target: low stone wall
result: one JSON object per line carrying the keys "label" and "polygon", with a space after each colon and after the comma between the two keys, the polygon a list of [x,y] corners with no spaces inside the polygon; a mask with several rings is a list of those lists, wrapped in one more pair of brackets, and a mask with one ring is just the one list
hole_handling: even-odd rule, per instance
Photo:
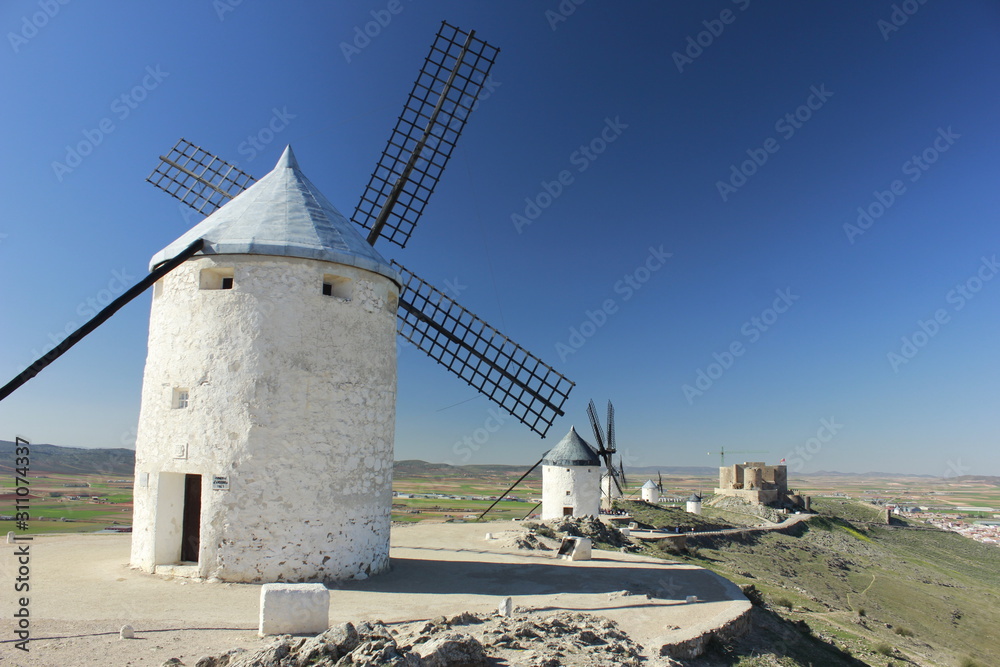
{"label": "low stone wall", "polygon": [[804,524],[812,515],[805,515],[805,519],[798,521],[788,521],[778,524],[766,526],[758,526],[688,533],[688,546],[710,547],[719,537],[728,540],[735,540],[756,534],[771,532],[782,532],[793,534],[804,528]]}
{"label": "low stone wall", "polygon": [[701,656],[705,651],[710,641],[715,637],[727,641],[741,637],[750,631],[752,607],[748,604],[747,608],[743,610],[738,616],[725,620],[717,626],[706,630],[697,636],[671,643],[664,643],[659,650],[659,656],[677,659],[691,659]]}
{"label": "low stone wall", "polygon": [[715,618],[704,623],[665,635],[649,648],[656,650],[656,644],[660,645],[658,652],[660,656],[676,659],[692,659],[698,657],[704,653],[710,641],[715,637],[723,641],[733,640],[749,632],[751,625],[752,604],[737,585],[726,579],[719,577],[734,603]]}

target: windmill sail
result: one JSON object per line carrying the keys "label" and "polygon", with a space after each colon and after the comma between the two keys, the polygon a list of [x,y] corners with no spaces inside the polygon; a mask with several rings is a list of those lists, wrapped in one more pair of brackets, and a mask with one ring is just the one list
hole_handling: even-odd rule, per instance
{"label": "windmill sail", "polygon": [[[387,145],[351,220],[369,231],[369,245],[382,236],[404,248],[436,186],[500,50],[444,21]],[[398,333],[421,350],[543,437],[561,411],[574,383],[419,277],[394,262],[404,281],[397,312]],[[256,182],[252,176],[182,138],[146,180],[204,214],[210,214]]]}
{"label": "windmill sail", "polygon": [[614,411],[610,400],[608,406],[608,428],[606,436],[598,417],[596,407],[592,399],[588,402],[587,412],[598,446],[598,453],[603,460],[607,473],[606,478],[608,482],[606,490],[602,484],[603,493],[607,495],[609,500],[614,497],[615,490],[619,496],[624,495],[623,480],[619,478],[618,472],[613,463],[613,455],[615,451],[614,438]]}
{"label": "windmill sail", "polygon": [[607,421],[608,425],[607,432],[607,449],[610,454],[614,454],[616,451],[616,443],[614,425],[614,409],[612,404],[609,400],[608,405]]}
{"label": "windmill sail", "polygon": [[160,156],[161,161],[146,180],[204,215],[209,215],[254,183],[256,179],[242,170],[185,139],[181,138],[166,156]]}
{"label": "windmill sail", "polygon": [[574,384],[535,356],[407,269],[393,261],[393,267],[402,275],[405,284],[399,299],[398,328],[401,335],[436,361],[543,437],[556,417],[564,414],[562,407]]}
{"label": "windmill sail", "polygon": [[373,244],[380,236],[404,248],[448,162],[489,73],[499,49],[475,37],[475,31],[466,32],[443,21],[440,29],[352,218],[355,223],[371,231],[367,240]]}
{"label": "windmill sail", "polygon": [[[603,456],[606,452],[604,431],[597,416],[596,407],[592,399],[588,405],[587,412],[598,447],[598,453]],[[605,455],[605,461],[607,464],[607,458]]]}

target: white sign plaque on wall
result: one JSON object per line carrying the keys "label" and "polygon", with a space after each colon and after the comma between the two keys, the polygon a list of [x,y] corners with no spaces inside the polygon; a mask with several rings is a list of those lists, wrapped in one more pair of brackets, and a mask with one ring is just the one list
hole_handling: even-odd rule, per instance
{"label": "white sign plaque on wall", "polygon": [[228,476],[213,475],[212,480],[212,490],[229,490],[229,480]]}

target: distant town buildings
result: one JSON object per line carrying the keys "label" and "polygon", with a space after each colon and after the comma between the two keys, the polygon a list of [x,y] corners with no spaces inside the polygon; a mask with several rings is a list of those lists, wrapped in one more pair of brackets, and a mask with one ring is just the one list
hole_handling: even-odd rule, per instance
{"label": "distant town buildings", "polygon": [[952,517],[934,516],[925,520],[929,523],[941,529],[958,533],[985,544],[1000,545],[1000,525],[992,521],[975,521],[971,522]]}

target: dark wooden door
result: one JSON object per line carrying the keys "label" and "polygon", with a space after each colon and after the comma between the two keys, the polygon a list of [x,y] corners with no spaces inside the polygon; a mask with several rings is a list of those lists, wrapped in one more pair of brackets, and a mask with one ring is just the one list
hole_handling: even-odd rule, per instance
{"label": "dark wooden door", "polygon": [[190,561],[197,562],[199,558],[201,499],[201,475],[187,474],[185,478],[185,488],[182,529],[181,561]]}

